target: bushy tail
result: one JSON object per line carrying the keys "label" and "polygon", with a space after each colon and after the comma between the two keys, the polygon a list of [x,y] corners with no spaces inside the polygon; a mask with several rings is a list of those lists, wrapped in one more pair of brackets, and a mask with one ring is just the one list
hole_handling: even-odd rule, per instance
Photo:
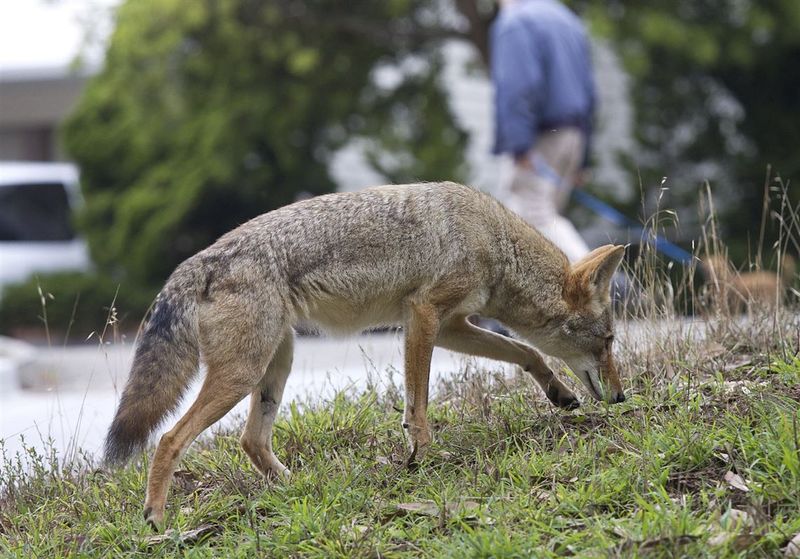
{"label": "bushy tail", "polygon": [[115,416],[105,441],[105,459],[109,464],[123,464],[135,453],[144,449],[150,435],[171,412],[175,411],[190,382],[197,372],[199,364],[199,354],[196,301],[199,282],[195,270],[178,268],[159,295],[136,348],[131,371]]}

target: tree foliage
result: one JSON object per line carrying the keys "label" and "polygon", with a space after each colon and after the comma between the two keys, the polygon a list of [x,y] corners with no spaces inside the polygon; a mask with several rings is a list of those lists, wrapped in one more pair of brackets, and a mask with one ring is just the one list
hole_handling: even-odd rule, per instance
{"label": "tree foliage", "polygon": [[[158,284],[183,259],[212,242],[216,237],[257,214],[294,201],[300,193],[321,194],[335,188],[327,169],[332,152],[350,138],[369,134],[377,145],[395,149],[400,156],[384,169],[391,178],[416,179],[459,178],[465,135],[454,122],[437,76],[438,66],[424,23],[426,6],[432,3],[422,0],[362,1],[350,5],[357,18],[342,17],[342,3],[329,0],[296,2],[241,0],[129,0],[120,7],[103,69],[90,83],[64,130],[65,146],[80,167],[87,206],[79,222],[87,235],[94,260],[104,270],[146,285]],[[374,78],[375,69],[415,57],[422,61],[411,75],[402,75],[396,88],[379,88]],[[385,22],[384,29],[369,22]]]}
{"label": "tree foliage", "polygon": [[609,2],[582,2],[595,31],[612,40],[633,79],[633,99],[636,110],[636,134],[641,151],[631,159],[652,191],[664,175],[682,202],[692,205],[703,182],[709,180],[723,214],[724,237],[735,246],[739,258],[745,256],[760,221],[764,181],[767,166],[786,179],[800,176],[800,125],[800,96],[797,92],[800,79],[800,4],[794,0],[676,0],[668,3],[655,0],[616,0]]}

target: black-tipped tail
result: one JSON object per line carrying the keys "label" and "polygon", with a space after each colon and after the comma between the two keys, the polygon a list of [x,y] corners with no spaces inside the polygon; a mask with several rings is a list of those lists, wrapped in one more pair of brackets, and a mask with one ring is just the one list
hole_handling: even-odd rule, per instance
{"label": "black-tipped tail", "polygon": [[159,297],[137,346],[130,375],[122,395],[120,403],[105,442],[105,460],[111,464],[122,464],[145,447],[151,434],[178,405],[189,383],[198,370],[199,354],[196,327],[196,304],[192,298],[180,295],[165,288]]}

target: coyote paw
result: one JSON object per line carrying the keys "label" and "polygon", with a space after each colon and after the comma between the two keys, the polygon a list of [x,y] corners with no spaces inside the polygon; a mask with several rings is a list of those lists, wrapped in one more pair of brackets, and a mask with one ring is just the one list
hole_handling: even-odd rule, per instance
{"label": "coyote paw", "polygon": [[412,449],[409,456],[406,460],[405,464],[407,468],[411,469],[415,469],[417,465],[417,456],[418,446],[415,442],[412,446]]}
{"label": "coyote paw", "polygon": [[409,455],[405,462],[406,467],[412,471],[416,470],[419,464],[424,458],[428,451],[430,444],[422,445],[418,442],[414,442]]}
{"label": "coyote paw", "polygon": [[429,429],[427,427],[421,427],[413,425],[409,426],[404,423],[403,425],[407,431],[409,438],[410,454],[405,464],[410,467],[415,465],[425,457],[431,444],[431,437]]}
{"label": "coyote paw", "polygon": [[163,508],[159,509],[151,506],[146,506],[143,515],[145,520],[152,529],[156,532],[160,532],[163,521],[164,512]]}
{"label": "coyote paw", "polygon": [[574,410],[580,406],[580,402],[576,396],[566,389],[559,390],[557,386],[553,386],[547,391],[546,395],[549,400],[558,407],[567,410]]}
{"label": "coyote paw", "polygon": [[285,467],[280,468],[271,468],[265,476],[267,479],[280,480],[286,480],[290,479],[291,475],[291,471]]}
{"label": "coyote paw", "polygon": [[567,410],[573,410],[578,408],[581,404],[579,400],[573,396],[572,397],[560,399],[556,405],[561,408]]}
{"label": "coyote paw", "polygon": [[288,479],[291,475],[291,471],[276,458],[273,454],[268,460],[267,466],[265,470],[265,477],[269,479]]}

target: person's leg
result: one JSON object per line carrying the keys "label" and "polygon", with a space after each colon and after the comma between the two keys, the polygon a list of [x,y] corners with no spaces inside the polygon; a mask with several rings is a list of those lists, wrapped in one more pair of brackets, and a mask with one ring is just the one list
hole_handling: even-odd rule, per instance
{"label": "person's leg", "polygon": [[516,167],[511,183],[505,190],[501,198],[504,203],[563,250],[570,261],[576,261],[588,254],[589,249],[571,222],[560,214],[570,195],[574,178],[578,171],[583,150],[583,135],[576,128],[542,133],[531,155],[535,167],[539,162],[538,169],[530,170]]}
{"label": "person's leg", "polygon": [[555,207],[559,213],[563,212],[569,200],[576,181],[581,168],[585,146],[585,138],[583,132],[576,128],[564,128],[542,134],[534,149],[533,155],[534,161],[542,166],[546,165],[549,169],[542,169],[538,174],[547,180],[556,181],[558,188],[555,195]]}

